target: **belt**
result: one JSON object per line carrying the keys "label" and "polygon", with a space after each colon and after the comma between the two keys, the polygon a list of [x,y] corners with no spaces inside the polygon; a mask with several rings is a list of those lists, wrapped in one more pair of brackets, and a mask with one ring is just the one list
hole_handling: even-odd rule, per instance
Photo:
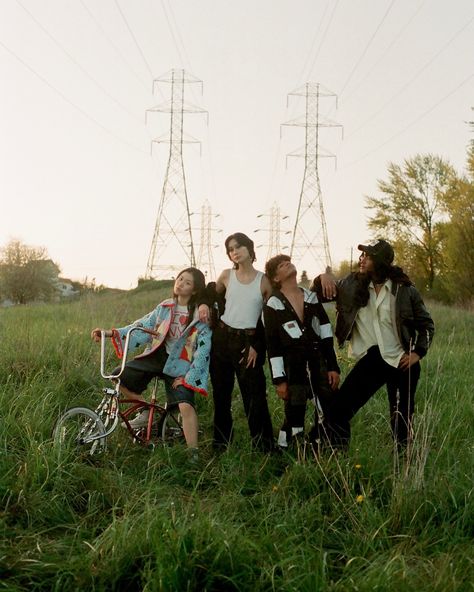
{"label": "belt", "polygon": [[256,334],[256,330],[255,328],[247,329],[239,329],[233,328],[225,324],[223,321],[219,320],[218,325],[218,326],[226,331],[231,334],[238,335],[244,335],[251,336]]}

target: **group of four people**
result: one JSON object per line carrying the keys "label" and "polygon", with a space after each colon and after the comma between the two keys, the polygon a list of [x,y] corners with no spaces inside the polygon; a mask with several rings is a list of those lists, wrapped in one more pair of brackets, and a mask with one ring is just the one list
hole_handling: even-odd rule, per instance
{"label": "group of four people", "polygon": [[[131,347],[148,346],[145,351],[126,364],[119,386],[128,399],[140,399],[152,377],[160,375],[164,380],[169,404],[179,404],[187,445],[197,449],[198,427],[194,398],[195,392],[206,394],[209,369],[214,402],[214,447],[225,448],[232,439],[233,429],[231,406],[235,378],[239,386],[253,444],[264,452],[274,449],[274,435],[268,406],[264,365],[267,351],[272,380],[278,396],[284,401],[285,418],[278,435],[278,446],[286,447],[303,435],[307,399],[315,399],[318,420],[309,435],[312,442],[324,442],[335,447],[347,447],[350,436],[350,419],[383,385],[387,386],[393,435],[399,447],[405,445],[411,437],[415,390],[420,373],[419,361],[426,353],[433,337],[434,325],[419,293],[401,268],[393,265],[394,253],[390,244],[383,240],[360,246],[359,270],[336,282],[329,273],[318,276],[309,290],[297,285],[297,270],[287,255],[277,255],[266,263],[265,274],[254,269],[255,254],[253,241],[243,233],[234,233],[225,240],[226,253],[234,266],[222,272],[216,282],[206,288],[204,274],[195,268],[184,269],[176,278],[172,298],[162,302],[149,314],[126,327],[106,331],[120,356],[127,330],[136,325],[154,330],[156,337],[135,332]],[[340,372],[333,346],[332,328],[322,302],[336,301],[336,336],[340,346],[347,340],[356,363],[339,388]],[[130,423],[137,428],[148,423],[145,411]],[[92,338],[100,340],[101,329],[93,329]]]}

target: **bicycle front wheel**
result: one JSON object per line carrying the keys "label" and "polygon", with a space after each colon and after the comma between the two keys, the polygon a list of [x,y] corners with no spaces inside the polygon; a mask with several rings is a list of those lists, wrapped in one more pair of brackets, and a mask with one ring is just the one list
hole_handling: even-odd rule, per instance
{"label": "bicycle front wheel", "polygon": [[158,428],[158,432],[161,436],[163,443],[167,444],[178,441],[185,441],[182,423],[182,417],[178,410],[179,409],[168,409],[160,421]]}
{"label": "bicycle front wheel", "polygon": [[106,432],[103,422],[97,414],[90,409],[81,407],[75,407],[67,410],[58,418],[53,429],[53,440],[55,445],[62,453],[66,452],[76,456],[91,456],[106,449],[106,438],[102,437]]}

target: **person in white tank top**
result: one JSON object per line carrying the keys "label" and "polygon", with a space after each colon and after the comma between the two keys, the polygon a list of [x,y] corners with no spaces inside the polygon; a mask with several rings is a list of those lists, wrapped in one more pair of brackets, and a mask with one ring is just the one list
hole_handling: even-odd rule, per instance
{"label": "person in white tank top", "polygon": [[226,447],[232,438],[233,428],[231,408],[234,379],[237,378],[253,443],[258,448],[265,451],[273,449],[273,431],[266,396],[266,381],[263,369],[265,358],[265,347],[263,327],[259,323],[264,302],[269,298],[272,290],[270,282],[264,274],[254,268],[255,254],[253,241],[243,233],[236,233],[226,238],[225,245],[228,257],[233,262],[233,268],[224,270],[217,279],[216,290],[218,294],[225,294],[225,309],[213,333],[213,341],[210,370],[214,402],[214,444],[216,448]]}

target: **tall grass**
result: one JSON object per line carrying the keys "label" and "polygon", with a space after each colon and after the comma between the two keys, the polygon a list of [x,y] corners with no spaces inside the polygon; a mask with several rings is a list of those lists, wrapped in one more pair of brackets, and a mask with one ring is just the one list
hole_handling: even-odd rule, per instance
{"label": "tall grass", "polygon": [[[354,418],[352,446],[347,454],[322,453],[319,457],[308,450],[280,457],[252,452],[245,420],[237,391],[234,406],[237,436],[228,451],[216,456],[211,448],[212,400],[199,399],[198,411],[202,429],[199,466],[189,465],[183,447],[144,449],[132,443],[120,429],[110,438],[108,450],[95,460],[64,462],[49,440],[52,426],[60,410],[76,404],[94,406],[102,383],[98,375],[98,349],[88,338],[92,327],[124,324],[148,311],[168,293],[143,291],[134,294],[98,295],[70,304],[23,307],[0,311],[0,416],[0,590],[17,591],[168,590],[305,591],[433,590],[438,592],[474,590],[473,536],[474,531],[472,366],[474,313],[431,305],[437,328],[435,341],[423,364],[422,377],[418,388],[414,445],[406,456],[397,455],[391,442],[386,393],[382,391]],[[269,400],[276,430],[282,417],[280,404],[269,386]]]}

